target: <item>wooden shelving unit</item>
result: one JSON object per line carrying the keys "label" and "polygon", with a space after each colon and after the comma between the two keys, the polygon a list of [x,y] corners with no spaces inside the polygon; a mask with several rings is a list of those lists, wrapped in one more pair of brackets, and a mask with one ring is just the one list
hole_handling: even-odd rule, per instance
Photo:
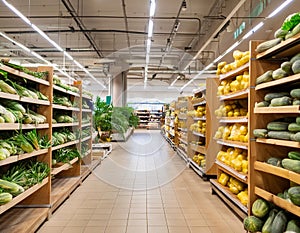
{"label": "wooden shelving unit", "polygon": [[148,124],[150,121],[150,112],[147,110],[137,110],[136,112],[135,110],[135,114],[139,117],[139,123],[138,128],[148,128]]}
{"label": "wooden shelving unit", "polygon": [[[290,76],[277,80],[260,84],[255,86],[256,78],[268,70],[274,70],[278,68],[284,59],[289,59],[299,51],[300,34],[287,40],[262,53],[258,54],[254,50],[260,42],[256,41],[250,42],[250,47],[251,57],[257,59],[251,59],[250,66],[250,77],[251,85],[256,87],[250,90],[250,103],[249,107],[254,110],[250,112],[250,137],[254,139],[253,130],[257,128],[265,128],[269,122],[285,117],[295,117],[299,116],[300,110],[299,105],[278,107],[270,107],[256,108],[255,104],[263,99],[265,94],[271,92],[275,92],[279,90],[290,90],[295,88],[295,84],[299,82],[300,78],[299,74]],[[277,197],[278,192],[282,192],[290,187],[290,181],[294,182],[300,186],[300,174],[282,168],[269,165],[266,162],[269,157],[286,158],[288,151],[300,149],[300,143],[295,141],[272,139],[267,138],[265,139],[259,138],[251,141],[250,146],[251,159],[249,165],[249,178],[250,182],[249,191],[249,207],[258,198],[262,198],[271,202],[277,206],[299,217],[300,217],[300,208],[297,206],[281,198]]]}
{"label": "wooden shelving unit", "polygon": [[[219,176],[224,173],[238,180],[248,187],[249,183],[248,175],[237,171],[232,167],[216,159],[215,163],[217,167],[217,180],[211,180],[211,185],[213,192],[217,194],[239,217],[243,218],[248,215],[248,208],[241,203],[236,194],[233,194],[228,187],[221,185],[218,181]],[[231,92],[228,94],[219,96],[219,101],[226,107],[232,100],[237,102],[241,101],[246,102],[249,106],[250,91],[249,87],[235,92]],[[248,151],[248,162],[250,159],[249,146],[249,142],[244,142],[220,139],[214,139],[214,147],[218,147],[220,149],[217,151],[227,151],[228,148],[235,149],[242,149]],[[224,126],[237,124],[244,125],[248,127],[250,119],[246,116],[231,116],[221,117],[219,116],[216,120],[219,124],[219,126]],[[250,63],[248,62],[242,66],[235,69],[219,76],[219,83],[227,81],[234,80],[237,76],[242,75],[246,72],[249,72]],[[249,112],[249,108],[247,105],[248,110]],[[212,111],[214,112],[217,108]]]}

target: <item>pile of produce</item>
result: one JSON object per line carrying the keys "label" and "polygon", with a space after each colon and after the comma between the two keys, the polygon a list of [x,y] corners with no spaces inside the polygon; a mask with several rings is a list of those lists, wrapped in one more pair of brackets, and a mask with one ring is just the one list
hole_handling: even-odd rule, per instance
{"label": "pile of produce", "polygon": [[70,100],[65,96],[59,96],[55,95],[53,98],[53,103],[55,104],[62,105],[68,107],[72,107],[73,105],[71,101],[72,100]]}
{"label": "pile of produce", "polygon": [[247,174],[248,172],[248,164],[247,151],[239,148],[231,148],[231,147],[224,151],[222,150],[218,152],[217,157],[218,160],[231,167],[237,171],[242,173]]}
{"label": "pile of produce", "polygon": [[63,113],[56,113],[54,117],[55,121],[58,123],[71,123],[75,122],[75,119],[68,115]]}
{"label": "pile of produce", "polygon": [[236,123],[235,124],[231,124],[224,126],[220,126],[214,136],[217,139],[229,140],[234,141],[244,142],[248,142],[248,127],[246,124],[242,124]]}
{"label": "pile of produce", "polygon": [[82,130],[81,133],[81,137],[83,138],[91,136],[91,133],[90,128],[86,128]]}
{"label": "pile of produce", "polygon": [[191,141],[190,144],[197,146],[201,146],[205,145],[205,137],[199,137],[199,141]]}
{"label": "pile of produce", "polygon": [[93,94],[90,92],[86,90],[82,90],[82,92],[83,94],[88,96],[92,99],[93,98]]}
{"label": "pile of produce", "polygon": [[54,75],[53,76],[53,83],[58,86],[68,91],[74,92],[75,93],[79,93],[79,89],[76,87],[62,83],[58,76]]}
{"label": "pile of produce", "polygon": [[91,119],[89,115],[86,115],[86,116],[82,118],[82,124],[86,124],[91,122]]}
{"label": "pile of produce", "polygon": [[242,52],[238,50],[235,50],[233,53],[234,62],[228,64],[224,61],[219,63],[217,66],[217,75],[224,74],[225,74],[230,71],[234,70],[241,66],[245,64],[249,61],[250,56],[249,55],[249,51]]}
{"label": "pile of produce", "polygon": [[81,154],[83,158],[89,150],[89,146],[88,143],[83,143],[81,146]]}
{"label": "pile of produce", "polygon": [[0,61],[3,65],[5,65],[14,69],[21,71],[25,73],[41,79],[46,80],[48,79],[48,75],[49,75],[48,71],[42,72],[37,72],[29,70],[29,69],[19,65],[13,64],[3,60]]}
{"label": "pile of produce", "polygon": [[[215,110],[215,115],[218,117],[233,117],[248,116],[247,103],[248,102],[244,103],[246,101],[240,100],[235,100],[233,101],[228,101],[223,104],[221,104],[219,108]],[[244,107],[242,106],[246,106],[246,108]]]}
{"label": "pile of produce", "polygon": [[85,109],[89,109],[89,104],[88,106],[87,100],[82,100],[82,108]]}
{"label": "pile of produce", "polygon": [[34,151],[35,150],[45,149],[50,147],[51,143],[47,136],[42,136],[38,134],[37,135],[36,129],[33,130],[28,132],[24,134],[21,132],[11,137],[5,139],[1,139],[0,142],[0,160],[3,160],[13,155],[18,155],[26,153],[30,153]]}
{"label": "pile of produce", "polygon": [[22,193],[27,189],[35,185],[36,184],[40,183],[49,175],[50,169],[48,165],[44,163],[36,161],[31,160],[27,161],[22,161],[17,163],[10,167],[6,173],[1,176],[0,183],[0,205],[6,204],[12,200],[14,196],[16,196]]}
{"label": "pile of produce", "polygon": [[9,123],[22,122],[25,124],[42,124],[46,122],[46,117],[31,110],[27,109],[27,110],[19,103],[15,101],[7,100],[2,99],[1,102],[4,106],[0,105],[0,123]]}
{"label": "pile of produce", "polygon": [[205,155],[204,155],[200,153],[196,154],[195,154],[192,159],[195,163],[199,165],[199,166],[204,168],[206,164],[206,162]]}
{"label": "pile of produce", "polygon": [[193,124],[191,124],[190,129],[190,130],[198,133],[205,134],[206,132],[206,123],[207,122],[203,121],[200,120]]}
{"label": "pile of produce", "polygon": [[237,195],[237,197],[244,206],[247,206],[248,202],[248,190],[245,184],[238,180],[232,177],[226,173],[221,173],[217,181],[224,186],[228,187],[230,191],[231,192],[236,195]]}
{"label": "pile of produce", "polygon": [[264,73],[258,77],[256,79],[256,85],[263,83],[269,82],[275,80],[281,79],[295,74],[299,74],[300,72],[300,53],[298,53],[291,58],[290,61],[286,61],[282,63],[278,69],[274,70],[269,70]]}
{"label": "pile of produce", "polygon": [[252,211],[252,215],[245,218],[243,222],[245,230],[251,232],[274,233],[296,233],[300,232],[300,223],[298,217],[295,216],[289,213],[288,212],[277,207],[263,199],[259,198],[253,202],[251,209]]}
{"label": "pile of produce", "polygon": [[193,117],[204,117],[206,114],[206,106],[204,105],[202,106],[198,106],[197,109],[190,111],[187,112],[187,115]]}
{"label": "pile of produce", "polygon": [[68,163],[72,160],[76,158],[76,157],[79,158],[81,157],[80,154],[76,148],[63,148],[53,151],[52,156],[53,156],[52,161],[52,166],[54,166],[58,163]]}
{"label": "pile of produce", "polygon": [[289,15],[286,19],[285,19],[281,27],[274,34],[274,39],[269,40],[261,43],[257,46],[256,50],[259,54],[279,44],[283,41],[288,39],[300,33],[300,12]]}
{"label": "pile of produce", "polygon": [[246,71],[241,75],[239,75],[234,78],[235,79],[222,80],[218,88],[217,94],[218,96],[231,94],[236,92],[244,90],[249,87],[249,73],[250,72]]}
{"label": "pile of produce", "polygon": [[75,134],[68,129],[66,128],[63,129],[59,131],[53,132],[52,137],[52,146],[55,146],[63,144],[71,141],[75,141],[77,138]]}
{"label": "pile of produce", "polygon": [[186,121],[179,120],[178,124],[178,128],[181,128],[186,129],[187,128],[186,123]]}
{"label": "pile of produce", "polygon": [[300,142],[300,117],[295,117],[297,118],[290,117],[292,118],[281,118],[275,121],[269,122],[266,129],[254,129],[253,133],[255,137],[260,138],[270,138],[284,140],[288,140],[293,141]]}

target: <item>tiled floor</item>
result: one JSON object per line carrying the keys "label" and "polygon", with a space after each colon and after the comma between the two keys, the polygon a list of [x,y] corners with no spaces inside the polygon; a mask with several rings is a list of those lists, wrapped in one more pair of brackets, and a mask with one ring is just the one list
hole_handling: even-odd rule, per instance
{"label": "tiled floor", "polygon": [[217,196],[211,194],[210,183],[199,178],[168,145],[158,131],[136,130],[135,134],[125,143],[114,143],[114,148],[112,153],[84,182],[38,231],[40,233],[52,232],[75,233],[79,232],[90,233],[219,233],[244,233],[242,223]]}

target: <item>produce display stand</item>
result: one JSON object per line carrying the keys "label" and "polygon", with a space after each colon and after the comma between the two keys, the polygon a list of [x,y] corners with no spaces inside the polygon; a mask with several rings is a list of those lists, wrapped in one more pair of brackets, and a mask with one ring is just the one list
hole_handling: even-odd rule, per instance
{"label": "produce display stand", "polygon": [[[195,123],[198,121],[202,121],[206,123],[206,129],[205,133],[201,133],[189,130],[188,135],[188,152],[189,166],[204,180],[208,180],[215,177],[217,173],[216,172],[215,158],[218,150],[218,146],[213,145],[213,135],[217,127],[216,118],[213,112],[218,104],[218,100],[214,92],[217,88],[218,82],[218,78],[207,78],[205,88],[201,88],[194,91],[194,100],[192,100],[191,106],[190,110],[196,110],[198,106],[204,106],[206,109],[206,115],[200,117],[196,117],[188,116],[187,124],[189,129],[190,129],[191,124]],[[193,160],[194,155],[199,153],[205,156],[205,166],[202,167]],[[191,142],[198,142],[201,138],[205,140],[205,145],[196,145]]]}
{"label": "produce display stand", "polygon": [[[38,228],[38,227],[48,216],[49,209],[51,205],[50,195],[51,191],[51,177],[50,175],[41,183],[33,186],[6,204],[0,206],[0,212],[1,216],[0,225],[1,232],[31,232]],[[45,124],[34,126],[36,125],[22,124],[24,125],[14,124],[8,124],[4,123],[0,126],[0,130],[20,130],[20,127],[24,130],[36,128],[37,132],[47,136],[50,140],[52,137],[52,107],[50,101],[41,101],[27,97],[25,98],[15,95],[1,93],[0,98],[0,102],[1,104],[1,99],[14,100],[25,104],[30,103],[37,113],[44,115],[47,119]],[[48,80],[43,80],[6,66],[7,65],[0,64],[0,69],[5,71],[14,76],[15,79],[25,80],[29,83],[36,86],[37,89],[51,100],[52,98],[52,79],[53,67],[38,67],[35,71],[48,71]],[[8,168],[18,161],[30,158],[35,158],[39,161],[46,163],[51,167],[51,148],[23,154],[10,157],[6,160],[1,161],[0,166],[4,168]],[[24,208],[12,208],[17,206]],[[17,223],[17,227],[14,225]]]}
{"label": "produce display stand", "polygon": [[148,124],[150,121],[150,112],[147,110],[137,110],[136,112],[135,110],[135,114],[139,117],[139,123],[138,128],[148,128]]}
{"label": "produce display stand", "polygon": [[[215,164],[217,168],[217,179],[210,179],[213,194],[217,194],[238,216],[242,219],[248,215],[248,210],[247,206],[243,205],[237,197],[237,195],[232,193],[228,187],[223,185],[218,182],[218,180],[221,174],[224,173],[238,180],[248,187],[249,182],[248,175],[237,171],[232,167],[218,160],[217,155],[218,151],[222,150],[225,151],[229,148],[237,148],[249,151],[248,152],[248,162],[250,159],[250,153],[248,147],[248,143],[244,142],[228,140],[220,139],[214,139],[211,145],[214,148],[218,148],[215,155]],[[236,91],[225,95],[218,96],[221,105],[222,102],[226,106],[228,102],[226,101],[232,101],[241,100],[249,102],[249,88],[245,89]],[[224,74],[219,75],[219,86],[224,81],[229,82],[239,75],[242,75],[245,71],[249,71],[249,62],[241,66]],[[247,116],[231,117],[223,117],[214,118],[219,126],[223,125],[223,126],[235,124],[242,124],[248,126],[249,120]],[[219,106],[214,105],[215,109],[211,111],[215,116],[214,112]],[[214,132],[217,132],[216,128]],[[214,94],[216,95],[216,91]]]}
{"label": "produce display stand", "polygon": [[168,109],[166,109],[165,120],[165,122],[162,133],[166,140],[171,146],[175,151],[176,148],[177,143],[178,145],[178,138],[175,132],[177,131],[178,125],[175,121],[176,116],[175,109],[176,102],[174,100],[170,105]]}
{"label": "produce display stand", "polygon": [[300,183],[300,174],[288,170],[283,168],[273,166],[266,163],[268,157],[287,158],[288,151],[300,149],[300,143],[294,141],[274,139],[254,138],[253,130],[259,128],[265,128],[269,122],[285,117],[299,117],[299,105],[276,107],[263,107],[261,108],[255,107],[255,103],[262,101],[266,93],[282,91],[289,91],[299,84],[300,74],[293,75],[276,80],[256,85],[256,78],[268,70],[274,70],[278,68],[282,62],[290,58],[299,52],[300,40],[300,34],[287,40],[262,53],[258,54],[254,50],[261,41],[251,41],[250,44],[251,57],[253,58],[250,64],[250,74],[251,86],[256,87],[250,89],[250,108],[254,110],[250,114],[251,123],[250,124],[250,137],[254,140],[251,140],[250,147],[251,158],[249,166],[249,178],[250,182],[249,191],[249,206],[252,206],[253,202],[258,198],[262,198],[271,202],[283,209],[299,217],[300,215],[300,208],[297,206],[277,196],[278,193],[282,192],[290,187],[290,182],[295,182],[298,186]]}

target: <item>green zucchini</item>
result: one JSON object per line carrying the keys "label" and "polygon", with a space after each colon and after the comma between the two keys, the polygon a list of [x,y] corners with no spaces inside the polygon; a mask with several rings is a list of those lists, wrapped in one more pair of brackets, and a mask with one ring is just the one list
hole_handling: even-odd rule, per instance
{"label": "green zucchini", "polygon": [[292,99],[290,97],[284,96],[285,97],[276,98],[272,99],[270,105],[270,107],[275,107],[284,106],[291,105],[292,103]]}
{"label": "green zucchini", "polygon": [[262,101],[257,103],[256,102],[255,107],[268,107],[269,106],[269,102],[265,101]]}
{"label": "green zucchini", "polygon": [[282,140],[290,140],[290,137],[293,133],[286,131],[269,131],[268,133],[268,137],[270,138]]}
{"label": "green zucchini", "polygon": [[285,213],[286,212],[282,210],[278,212],[275,217],[272,223],[271,232],[274,233],[283,233],[285,231],[287,223],[287,217]]}
{"label": "green zucchini", "polygon": [[300,161],[298,160],[297,160],[286,158],[284,159],[283,159],[281,163],[282,163],[283,168],[284,168],[291,171],[298,173],[300,173]]}
{"label": "green zucchini", "polygon": [[284,39],[288,32],[287,30],[282,30],[280,27],[276,32],[275,30],[274,37],[275,38],[280,38]]}
{"label": "green zucchini", "polygon": [[300,53],[299,53],[295,55],[291,58],[290,62],[293,63],[298,60],[300,60]]}
{"label": "green zucchini", "polygon": [[273,121],[275,122],[269,122],[267,125],[267,129],[271,131],[287,131],[288,129],[288,127],[289,123],[285,122]]}
{"label": "green zucchini", "polygon": [[[294,98],[300,98],[300,89],[292,89],[290,92],[290,96]],[[300,63],[300,60],[299,61]]]}
{"label": "green zucchini", "polygon": [[268,82],[273,80],[272,75],[273,71],[272,70],[268,70],[270,71],[267,71],[263,74],[256,78],[256,85],[259,85],[257,84]]}
{"label": "green zucchini", "polygon": [[288,156],[290,159],[299,160],[300,160],[300,152],[296,151],[290,151],[289,153],[288,151]]}
{"label": "green zucchini", "polygon": [[[295,186],[288,189],[288,195],[293,204],[298,205],[296,206],[300,206],[300,186]],[[300,161],[296,161],[299,162],[300,162]]]}
{"label": "green zucchini", "polygon": [[300,60],[298,60],[294,62],[292,66],[292,70],[294,74],[296,74],[300,73]]}
{"label": "green zucchini", "polygon": [[267,164],[274,165],[272,166],[282,167],[281,164],[282,159],[277,158],[275,157],[271,157],[267,160]]}
{"label": "green zucchini", "polygon": [[300,132],[297,132],[294,136],[294,138],[293,136],[294,141],[300,142]]}
{"label": "green zucchini", "polygon": [[296,123],[290,123],[288,126],[288,130],[292,132],[300,132],[300,125]]}
{"label": "green zucchini", "polygon": [[287,92],[278,92],[274,93],[269,93],[264,96],[264,100],[266,101],[270,101],[275,98],[281,98],[279,97],[289,96],[289,93]]}
{"label": "green zucchini", "polygon": [[272,78],[275,80],[277,80],[288,76],[289,74],[282,69],[281,68],[277,68],[279,69],[274,70],[272,74]]}
{"label": "green zucchini", "polygon": [[261,43],[257,46],[255,51],[259,53],[263,52],[275,46],[281,42],[282,40],[282,38],[274,38],[276,39],[272,39]]}
{"label": "green zucchini", "polygon": [[288,39],[298,34],[299,32],[300,34],[300,23],[297,25],[296,25],[290,33],[286,34],[285,39]]}
{"label": "green zucchini", "polygon": [[292,105],[300,105],[300,99],[293,99]]}
{"label": "green zucchini", "polygon": [[291,75],[293,73],[292,70],[292,63],[288,61],[287,62],[283,62],[281,65],[281,69],[287,73],[287,74]]}
{"label": "green zucchini", "polygon": [[259,138],[266,138],[268,133],[268,130],[266,129],[254,129],[253,132],[254,137]]}

